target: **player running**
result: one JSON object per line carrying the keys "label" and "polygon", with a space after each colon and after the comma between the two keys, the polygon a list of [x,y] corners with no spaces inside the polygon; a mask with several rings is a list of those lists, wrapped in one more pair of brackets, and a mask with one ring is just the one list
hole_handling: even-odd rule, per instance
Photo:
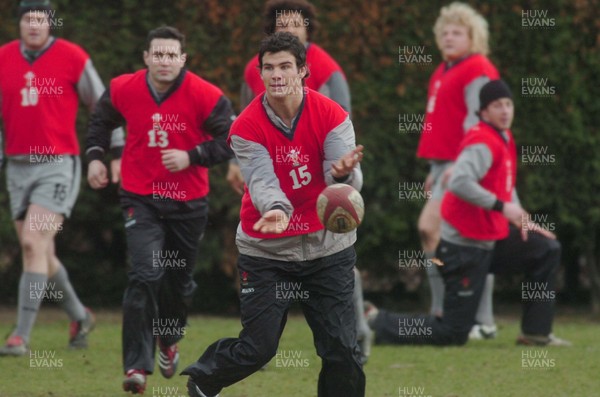
{"label": "player running", "polygon": [[[356,257],[353,246],[357,233],[335,234],[324,230],[316,214],[316,199],[325,186],[335,183],[347,183],[360,190],[363,183],[359,163],[362,158],[362,146],[356,147],[353,127],[348,115],[337,103],[303,85],[309,74],[306,62],[306,49],[297,37],[287,32],[278,32],[262,40],[259,53],[259,66],[266,91],[250,103],[231,127],[230,140],[246,181],[236,242],[240,252],[238,266],[241,283],[240,305],[243,329],[237,338],[224,338],[210,345],[199,359],[181,373],[189,376],[188,391],[192,397],[214,397],[224,388],[245,378],[258,370],[275,356],[291,302],[278,297],[277,289],[295,282],[308,296],[299,302],[313,334],[317,353],[323,360],[318,385],[318,397],[348,396],[361,397],[365,392],[365,377],[360,360],[355,327],[355,314],[352,298],[354,286],[353,269]],[[281,155],[295,150],[296,156]]]}
{"label": "player running", "polygon": [[227,160],[233,155],[225,140],[235,117],[229,100],[220,89],[185,69],[184,36],[174,27],[160,27],[149,32],[143,57],[148,68],[112,79],[109,89],[103,94],[91,119],[87,138],[86,153],[89,162],[88,181],[93,189],[104,188],[108,183],[107,171],[102,161],[108,147],[109,131],[117,126],[126,125],[128,131],[123,155],[120,200],[124,218],[130,266],[123,302],[123,363],[125,375],[122,388],[135,394],[145,392],[147,374],[153,374],[156,343],[159,348],[159,367],[162,375],[168,379],[175,374],[179,358],[177,343],[184,336],[188,310],[196,286],[192,274],[196,260],[199,241],[207,222],[209,184],[207,167]]}
{"label": "player running", "polygon": [[[40,305],[45,297],[59,301],[71,320],[69,339],[69,348],[87,348],[87,335],[94,327],[94,315],[82,305],[69,280],[67,272],[55,252],[55,235],[62,230],[64,218],[70,216],[79,191],[81,172],[78,141],[75,129],[79,98],[92,111],[104,88],[88,54],[77,45],[51,35],[49,30],[58,23],[49,0],[21,1],[18,11],[20,38],[0,47],[0,97],[7,160],[7,180],[11,211],[23,256],[23,268],[18,289],[18,314],[16,327],[0,351],[0,355],[20,356],[27,353],[30,336]],[[111,146],[122,147],[123,130],[113,132]],[[114,169],[118,169],[118,161],[111,164]]]}

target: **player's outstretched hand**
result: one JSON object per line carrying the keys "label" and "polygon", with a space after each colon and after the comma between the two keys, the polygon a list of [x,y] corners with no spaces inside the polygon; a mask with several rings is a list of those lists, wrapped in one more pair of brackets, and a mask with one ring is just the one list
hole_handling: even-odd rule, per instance
{"label": "player's outstretched hand", "polygon": [[188,154],[186,151],[175,149],[167,149],[161,150],[162,158],[162,162],[165,167],[171,172],[178,172],[185,169],[190,166],[190,159]]}
{"label": "player's outstretched hand", "polygon": [[253,227],[253,230],[263,233],[273,233],[280,234],[284,232],[287,228],[289,223],[289,218],[285,212],[279,209],[276,209],[265,212],[259,221],[256,222]]}
{"label": "player's outstretched hand", "polygon": [[94,160],[89,163],[88,168],[88,172],[87,176],[88,182],[93,189],[98,189],[106,187],[109,181],[107,174],[107,169],[103,162],[99,160]]}
{"label": "player's outstretched hand", "polygon": [[238,164],[233,163],[229,163],[228,173],[227,174],[226,179],[229,184],[234,191],[241,195],[243,194],[244,183],[244,179],[240,168]]}
{"label": "player's outstretched hand", "polygon": [[363,156],[363,145],[358,145],[356,148],[347,153],[335,163],[332,164],[332,176],[339,179],[344,177],[351,173],[355,166],[362,160]]}
{"label": "player's outstretched hand", "polygon": [[111,174],[111,180],[113,184],[116,184],[120,182],[121,172],[121,159],[119,158],[120,159],[115,159],[111,160],[110,164]]}

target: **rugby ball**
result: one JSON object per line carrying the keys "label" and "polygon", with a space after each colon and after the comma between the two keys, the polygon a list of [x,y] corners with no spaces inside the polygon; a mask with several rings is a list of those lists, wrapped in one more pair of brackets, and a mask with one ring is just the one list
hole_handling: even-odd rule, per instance
{"label": "rugby ball", "polygon": [[317,212],[319,219],[325,228],[334,233],[347,233],[355,230],[362,221],[364,214],[364,204],[363,199],[359,192],[351,186],[346,184],[334,184],[325,188],[320,194],[317,200]]}

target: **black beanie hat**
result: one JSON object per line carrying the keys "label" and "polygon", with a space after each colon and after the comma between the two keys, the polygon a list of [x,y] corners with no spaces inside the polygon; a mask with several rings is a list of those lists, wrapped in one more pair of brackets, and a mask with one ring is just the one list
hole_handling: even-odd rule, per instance
{"label": "black beanie hat", "polygon": [[19,5],[18,11],[18,15],[19,21],[25,13],[32,11],[51,11],[52,9],[50,2],[50,0],[22,0]]}
{"label": "black beanie hat", "polygon": [[510,89],[506,83],[502,80],[492,80],[485,84],[481,89],[479,94],[480,104],[480,111],[484,109],[492,102],[498,99],[503,98],[508,98],[512,99],[512,94]]}

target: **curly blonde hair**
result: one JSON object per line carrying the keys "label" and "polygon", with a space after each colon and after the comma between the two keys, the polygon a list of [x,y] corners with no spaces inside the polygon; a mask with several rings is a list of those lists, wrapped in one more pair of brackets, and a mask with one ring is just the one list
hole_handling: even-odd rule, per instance
{"label": "curly blonde hair", "polygon": [[436,21],[433,29],[438,47],[441,49],[442,29],[449,24],[455,24],[467,27],[469,36],[471,40],[471,52],[486,55],[490,52],[488,43],[489,35],[488,23],[483,16],[466,3],[454,2],[449,5],[441,8],[439,16]]}

